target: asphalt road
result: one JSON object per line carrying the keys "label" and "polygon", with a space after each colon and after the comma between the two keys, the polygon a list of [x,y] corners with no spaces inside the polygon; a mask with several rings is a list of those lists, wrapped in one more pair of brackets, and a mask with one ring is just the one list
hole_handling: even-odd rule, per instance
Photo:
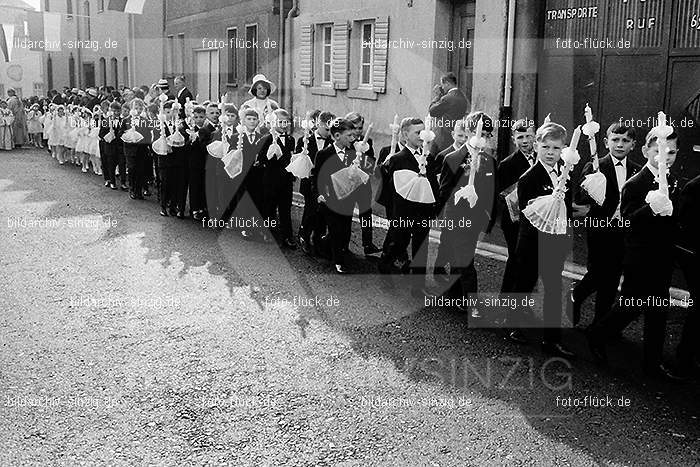
{"label": "asphalt road", "polygon": [[[400,278],[386,279],[375,274],[375,264],[358,256],[350,265],[358,273],[348,276],[332,275],[327,261],[243,240],[232,231],[205,229],[191,221],[159,217],[155,200],[131,201],[125,193],[103,189],[101,177],[81,173],[73,166],[59,166],[43,151],[24,150],[0,153],[0,451],[0,465],[673,465],[697,465],[700,455],[699,382],[676,386],[648,381],[641,375],[640,325],[634,324],[611,350],[612,369],[602,371],[593,365],[580,330],[565,330],[565,340],[581,356],[572,362],[549,358],[535,346],[519,347],[506,342],[498,330],[469,329],[466,317],[410,298]],[[503,267],[501,261],[479,257],[477,265],[482,290],[498,290]],[[668,352],[677,340],[682,313],[675,309],[670,317]],[[360,253],[359,229],[356,225],[351,250]]]}

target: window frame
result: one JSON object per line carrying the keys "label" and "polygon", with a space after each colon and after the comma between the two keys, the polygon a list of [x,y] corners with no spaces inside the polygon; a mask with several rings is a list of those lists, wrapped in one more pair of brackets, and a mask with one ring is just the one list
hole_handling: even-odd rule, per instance
{"label": "window frame", "polygon": [[[323,87],[333,87],[333,38],[334,28],[333,23],[323,23],[318,25],[320,32],[320,41],[319,62],[320,74],[319,85]],[[326,32],[329,31],[329,41],[326,43]],[[325,75],[326,67],[328,67],[328,80]]]}
{"label": "window frame", "polygon": [[73,20],[73,13],[74,15],[73,8],[73,0],[66,0],[66,19],[69,21]]}
{"label": "window frame", "polygon": [[[245,53],[245,74],[246,82],[250,81],[255,75],[258,71],[258,62],[257,47],[247,47],[249,39],[248,33],[249,29],[254,28],[255,34],[253,41],[257,40],[259,31],[258,30],[258,23],[248,23],[244,25],[245,29],[245,38],[246,42]],[[251,54],[254,62],[252,73],[249,67],[249,54]]]}
{"label": "window frame", "polygon": [[[358,62],[359,66],[358,71],[358,89],[373,89],[374,61],[374,49],[371,45],[366,47],[365,42],[365,30],[366,26],[370,26],[370,44],[373,44],[375,35],[375,20],[364,20],[358,22],[360,44]],[[365,67],[368,67],[368,81],[363,83],[363,72]],[[368,62],[365,62],[363,57],[365,50],[369,50],[369,58]]]}
{"label": "window frame", "polygon": [[[237,86],[238,84],[238,49],[237,45],[238,35],[238,27],[230,27],[226,29],[227,45],[230,49],[228,56],[226,79],[226,84]],[[232,38],[236,40],[236,45],[232,47],[231,42]]]}

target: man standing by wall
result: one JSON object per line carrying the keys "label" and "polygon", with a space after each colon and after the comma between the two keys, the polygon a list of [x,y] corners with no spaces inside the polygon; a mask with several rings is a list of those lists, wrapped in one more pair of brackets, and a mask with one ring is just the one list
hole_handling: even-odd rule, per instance
{"label": "man standing by wall", "polygon": [[429,114],[435,120],[431,126],[437,135],[430,153],[437,154],[452,144],[453,140],[451,134],[456,120],[464,118],[469,110],[470,103],[462,91],[457,88],[457,77],[452,73],[448,73],[442,76],[440,85],[435,86],[433,100],[429,107]]}
{"label": "man standing by wall", "polygon": [[8,88],[7,92],[8,98],[7,102],[9,110],[11,110],[14,116],[13,126],[14,142],[14,147],[20,147],[26,143],[28,139],[26,115],[22,101],[17,97],[16,92],[13,88]]}

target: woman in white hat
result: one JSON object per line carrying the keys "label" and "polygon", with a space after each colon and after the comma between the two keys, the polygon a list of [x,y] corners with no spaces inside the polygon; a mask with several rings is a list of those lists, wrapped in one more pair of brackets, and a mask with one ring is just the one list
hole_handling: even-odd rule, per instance
{"label": "woman in white hat", "polygon": [[261,127],[265,121],[265,117],[273,111],[279,108],[279,104],[268,96],[276,91],[276,86],[262,74],[258,74],[253,77],[251,86],[249,92],[253,97],[241,105],[241,110],[248,108],[253,108],[258,114]]}

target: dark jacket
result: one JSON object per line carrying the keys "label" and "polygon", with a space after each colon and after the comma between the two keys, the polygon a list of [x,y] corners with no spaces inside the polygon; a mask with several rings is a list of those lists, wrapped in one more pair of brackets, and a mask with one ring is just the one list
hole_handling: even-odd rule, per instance
{"label": "dark jacket", "polygon": [[[519,150],[517,150],[510,155],[502,160],[498,165],[498,196],[497,207],[501,217],[501,226],[506,226],[506,228],[513,223],[506,205],[504,191],[508,190],[516,184],[521,176],[531,167],[526,155]],[[537,163],[536,156],[533,152],[535,163]]]}
{"label": "dark jacket", "polygon": [[[532,201],[541,196],[552,194],[554,190],[553,184],[547,171],[541,162],[537,162],[521,176],[518,182],[517,188],[519,207],[521,212],[520,219],[520,238],[537,234],[537,230],[522,213],[525,208]],[[572,206],[571,181],[568,180],[564,199],[567,212],[567,220],[571,221],[573,218]],[[571,230],[569,224],[567,224],[567,235]],[[559,170],[563,170],[563,164],[559,164]]]}
{"label": "dark jacket", "polygon": [[346,161],[348,164],[343,163],[337,153],[333,144],[331,144],[317,153],[314,166],[312,170],[312,176],[316,182],[312,187],[312,196],[318,198],[319,194],[325,197],[327,208],[334,213],[348,216],[352,215],[355,203],[355,199],[352,195],[340,200],[337,198],[331,177],[335,173],[348,166],[352,159],[351,155],[353,150],[351,149],[346,150]]}
{"label": "dark jacket", "polygon": [[439,203],[444,207],[444,213],[446,217],[455,219],[460,218],[471,219],[475,226],[485,226],[493,218],[497,185],[496,161],[492,156],[483,152],[479,153],[480,161],[480,166],[475,176],[474,185],[478,198],[474,208],[470,208],[467,199],[461,199],[456,206],[454,202],[454,193],[468,184],[469,177],[468,166],[470,159],[468,149],[464,146],[459,150],[451,152],[445,157],[440,177]]}
{"label": "dark jacket", "polygon": [[447,93],[438,101],[430,105],[429,110],[430,116],[440,120],[436,127],[436,138],[434,144],[438,149],[436,152],[440,152],[453,143],[451,133],[454,127],[455,121],[465,117],[469,108],[469,101],[461,90],[454,88]]}
{"label": "dark jacket", "polygon": [[[435,209],[436,203],[430,204],[418,203],[406,200],[396,192],[393,180],[394,173],[398,170],[408,169],[419,174],[419,165],[413,154],[407,146],[402,151],[392,157],[386,162],[388,181],[390,185],[392,196],[393,216],[397,218],[422,220],[434,218],[436,214]],[[426,165],[426,177],[430,183],[434,195],[437,202],[438,196],[438,183],[434,171],[428,170]]]}
{"label": "dark jacket", "polygon": [[[586,217],[602,220],[613,218],[618,205],[620,202],[620,193],[618,187],[616,174],[613,157],[609,154],[599,160],[599,164],[600,172],[606,177],[606,195],[602,206],[597,204],[581,186],[586,176],[594,172],[592,161],[587,163],[582,171],[575,198],[577,204],[588,205],[591,207]],[[627,173],[627,181],[631,178],[640,170],[640,166],[627,157],[626,163]]]}
{"label": "dark jacket", "polygon": [[700,176],[697,176],[686,184],[681,193],[678,204],[678,216],[679,234],[677,243],[680,247],[693,253],[697,261],[700,256]]}
{"label": "dark jacket", "polygon": [[668,178],[669,190],[669,196],[674,206],[674,216],[665,216],[655,215],[646,199],[648,192],[658,189],[658,185],[652,172],[645,166],[623,186],[621,204],[621,213],[624,220],[630,222],[625,237],[625,250],[624,265],[629,266],[638,266],[646,268],[651,272],[670,276],[673,264],[673,241],[677,233],[676,221],[678,192],[675,180],[670,174]]}

